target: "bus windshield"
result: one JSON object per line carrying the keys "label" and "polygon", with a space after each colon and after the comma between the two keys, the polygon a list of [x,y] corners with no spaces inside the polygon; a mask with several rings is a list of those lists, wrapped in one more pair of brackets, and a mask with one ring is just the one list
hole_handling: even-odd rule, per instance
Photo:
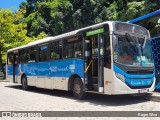
{"label": "bus windshield", "polygon": [[131,66],[136,66],[149,67],[153,67],[154,64],[153,63],[151,48],[151,41],[148,39],[136,37],[131,36],[130,34],[120,35],[117,34],[113,36],[113,38],[114,60],[115,62],[120,63],[124,65]]}

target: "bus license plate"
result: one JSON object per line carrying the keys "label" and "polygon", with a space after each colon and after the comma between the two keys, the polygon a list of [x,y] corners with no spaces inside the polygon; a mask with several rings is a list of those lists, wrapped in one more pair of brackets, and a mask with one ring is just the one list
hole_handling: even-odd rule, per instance
{"label": "bus license plate", "polygon": [[146,89],[143,89],[139,90],[139,93],[146,93],[150,90]]}

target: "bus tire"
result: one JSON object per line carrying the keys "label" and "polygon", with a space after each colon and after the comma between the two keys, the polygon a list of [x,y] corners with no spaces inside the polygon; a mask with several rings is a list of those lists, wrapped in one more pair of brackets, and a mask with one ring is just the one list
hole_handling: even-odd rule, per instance
{"label": "bus tire", "polygon": [[84,90],[83,84],[81,79],[78,77],[76,77],[73,81],[72,89],[74,97],[78,99],[81,99],[85,98],[86,94],[86,92]]}
{"label": "bus tire", "polygon": [[27,77],[26,76],[22,76],[22,89],[24,90],[28,90],[28,86]]}

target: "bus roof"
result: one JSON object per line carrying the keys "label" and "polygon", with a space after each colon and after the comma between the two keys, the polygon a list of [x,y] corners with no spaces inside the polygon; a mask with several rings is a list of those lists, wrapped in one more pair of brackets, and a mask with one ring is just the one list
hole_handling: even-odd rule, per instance
{"label": "bus roof", "polygon": [[[6,52],[8,52],[19,49],[21,49],[32,46],[39,44],[44,43],[55,40],[60,39],[71,36],[73,36],[86,30],[90,29],[94,29],[102,26],[103,25],[108,24],[106,23],[111,24],[115,22],[119,22],[121,21],[107,21],[105,22],[104,22],[90,26],[83,28],[73,31],[59,35],[52,37],[48,37],[43,39],[37,40],[27,44],[28,45],[25,45],[11,49]],[[120,22],[122,23],[126,23],[127,22]],[[130,24],[129,22],[128,24]],[[137,26],[139,26],[138,24]]]}

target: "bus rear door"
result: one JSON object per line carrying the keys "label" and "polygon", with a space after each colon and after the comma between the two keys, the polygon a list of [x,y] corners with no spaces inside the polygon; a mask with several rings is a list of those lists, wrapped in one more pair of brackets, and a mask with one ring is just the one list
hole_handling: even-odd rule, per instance
{"label": "bus rear door", "polygon": [[17,83],[18,81],[18,69],[19,55],[18,50],[14,50],[16,51],[13,51],[13,83]]}

